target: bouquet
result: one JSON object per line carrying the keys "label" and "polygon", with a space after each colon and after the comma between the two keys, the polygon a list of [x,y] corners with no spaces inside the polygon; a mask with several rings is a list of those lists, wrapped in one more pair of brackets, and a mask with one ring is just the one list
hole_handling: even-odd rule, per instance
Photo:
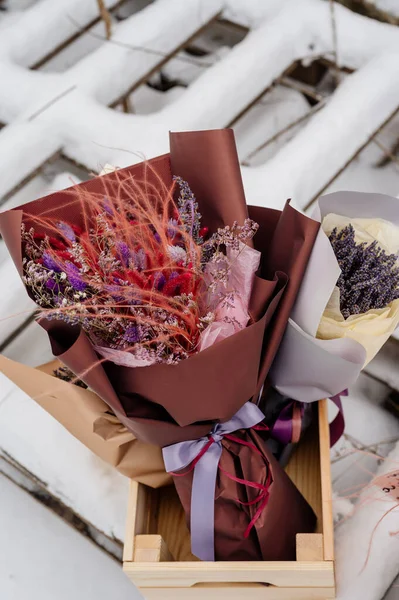
{"label": "bouquet", "polygon": [[352,192],[340,192],[321,197],[313,217],[322,222],[296,302],[293,308],[283,340],[269,378],[280,392],[300,401],[308,402],[337,395],[355,382],[361,371],[377,353],[399,324],[399,215],[396,198],[383,195]]}
{"label": "bouquet", "polygon": [[[193,542],[201,558],[240,559],[260,557],[293,559],[295,533],[312,531],[316,520],[312,510],[266,448],[267,428],[259,424],[264,418],[256,403],[282,338],[319,229],[319,223],[297,212],[288,202],[283,211],[246,206],[232,130],[171,133],[169,155],[109,173],[0,215],[0,229],[30,296],[39,304],[38,323],[47,330],[54,355],[107,404],[111,419],[115,419],[142,442],[162,447],[190,523]],[[199,497],[208,505],[208,541],[204,542],[197,511]],[[207,460],[212,462],[212,477],[203,491],[197,484]],[[196,447],[199,452],[188,464],[174,459],[179,449],[191,456]],[[223,517],[230,504],[241,517],[232,521]],[[102,420],[95,430],[106,438],[110,423]],[[279,528],[281,543],[270,546],[270,532]]]}

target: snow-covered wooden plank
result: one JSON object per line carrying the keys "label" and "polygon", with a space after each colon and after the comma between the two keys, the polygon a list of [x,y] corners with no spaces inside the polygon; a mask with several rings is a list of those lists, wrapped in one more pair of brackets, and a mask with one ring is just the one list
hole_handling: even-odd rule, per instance
{"label": "snow-covered wooden plank", "polygon": [[[23,66],[33,65],[42,59],[64,41],[72,37],[78,32],[77,23],[83,28],[89,23],[99,17],[99,9],[96,0],[56,0],[40,0],[30,8],[21,12],[12,24],[2,28],[0,43],[0,56],[2,60],[6,58]],[[117,4],[120,0],[104,0],[105,6],[109,8]]]}
{"label": "snow-covered wooden plank", "polygon": [[[79,163],[84,164],[93,169],[113,158],[120,165],[131,161],[131,155],[113,152],[108,148],[123,148],[129,151],[140,152],[149,157],[164,151],[167,146],[167,131],[172,128],[176,129],[226,126],[294,61],[309,56],[331,53],[333,46],[330,17],[327,4],[319,0],[302,0],[293,7],[288,5],[272,19],[250,34],[235,48],[191,85],[187,91],[170,106],[149,118],[129,115],[117,115],[101,110],[81,94],[78,89],[74,89],[36,118],[53,126],[53,136],[60,136],[59,143],[64,143],[66,153]],[[339,12],[340,56],[342,61],[354,64],[363,64],[373,56],[388,48],[399,49],[399,33],[395,28],[363,18],[341,7]],[[18,163],[21,176],[38,166],[31,145],[25,140],[32,140],[32,145],[41,146],[43,141],[40,137],[32,137],[29,124],[25,122],[24,161],[17,160],[13,153],[8,153],[8,159],[0,167],[9,173],[8,178],[1,178],[0,193],[8,189]],[[72,114],[77,127],[72,131],[67,117]],[[32,111],[21,114],[21,120],[32,118]],[[0,132],[0,151],[4,145]],[[69,89],[65,84],[61,90],[65,93]],[[280,31],[285,31],[285,36],[281,38]],[[64,129],[68,121],[68,132]],[[39,108],[35,104],[33,111]]]}
{"label": "snow-covered wooden plank", "polygon": [[[358,381],[349,391],[348,397],[342,397],[346,425],[345,434],[331,450],[333,487],[335,492],[343,496],[357,492],[360,486],[368,482],[371,474],[375,472],[379,464],[378,455],[384,456],[390,451],[392,444],[388,442],[395,440],[399,434],[399,423],[383,406],[391,391],[387,384],[372,378],[367,373],[362,373]],[[335,407],[330,402],[331,418],[336,411]],[[377,454],[368,454],[368,450],[373,451]]]}
{"label": "snow-covered wooden plank", "polygon": [[[15,82],[8,92],[3,86],[0,91],[0,119],[7,121],[19,117],[0,132],[0,152],[9,158],[9,163],[0,185],[0,197],[6,194],[63,146],[73,148],[72,155],[80,164],[87,164],[79,151],[81,140],[95,150],[95,143],[101,143],[99,137],[104,141],[106,134],[101,134],[99,130],[112,128],[111,114],[119,121],[121,116],[113,111],[104,112],[94,99],[85,96],[88,91],[101,101],[112,103],[146,76],[170,54],[176,50],[218,14],[222,5],[218,0],[194,0],[183,5],[179,0],[159,0],[146,9],[134,15],[124,23],[115,28],[115,40],[105,44],[62,75],[27,71],[18,65],[0,60],[0,78]],[[101,169],[101,160],[96,159],[94,169]],[[15,99],[14,87],[23,91]],[[130,132],[135,140],[137,132]],[[71,124],[77,125],[72,133]],[[137,49],[137,45],[148,50]]]}
{"label": "snow-covered wooden plank", "polygon": [[[265,21],[275,22],[276,19],[291,17],[301,23],[304,28],[303,35],[309,39],[308,53],[306,58],[310,58],[319,49],[320,55],[327,54],[331,60],[334,54],[333,35],[329,2],[317,0],[298,0],[294,3],[290,0],[232,0],[225,0],[224,18],[251,28],[257,27]],[[339,49],[338,61],[340,65],[355,69],[359,68],[374,56],[386,52],[398,50],[398,29],[393,25],[380,22],[358,14],[335,2],[334,10],[337,29],[337,45]],[[381,2],[396,3],[396,0],[377,0]],[[285,39],[286,44],[290,41]]]}
{"label": "snow-covered wooden plank", "polygon": [[47,490],[75,512],[102,532],[119,540],[124,540],[124,533],[128,484],[128,479],[97,457],[30,398],[10,382],[4,375],[0,374],[0,389],[8,392],[0,397],[0,449],[40,480]]}
{"label": "snow-covered wooden plank", "polygon": [[5,477],[0,474],[0,493],[2,509],[0,513],[1,542],[0,585],[2,600],[108,600],[112,598],[119,600],[142,600],[142,596],[125,576],[117,562],[108,556],[86,538]]}
{"label": "snow-covered wooden plank", "polygon": [[234,128],[237,149],[240,161],[251,166],[262,164],[269,159],[297,133],[298,127],[293,127],[270,143],[264,146],[265,142],[292,124],[310,113],[310,107],[303,94],[295,90],[284,87],[280,85],[273,88],[240,119],[235,123]]}
{"label": "snow-covered wooden plank", "polygon": [[[24,328],[4,349],[1,353],[6,357],[24,364],[35,367],[53,360],[53,356],[47,334],[34,320]],[[21,294],[24,292],[21,289]]]}
{"label": "snow-covered wooden plank", "polygon": [[157,0],[157,1],[113,27],[112,37],[110,41],[106,41],[63,73],[33,72],[22,68],[18,64],[3,61],[2,50],[0,44],[0,78],[14,83],[21,93],[14,99],[15,94],[6,89],[0,90],[0,121],[9,122],[38,102],[44,104],[49,100],[61,95],[65,90],[75,88],[88,94],[102,104],[110,105],[146,79],[179,49],[217,17],[223,6],[221,0],[193,0],[189,3],[183,3],[179,0]]}
{"label": "snow-covered wooden plank", "polygon": [[[281,207],[287,198],[292,198],[299,207],[304,208],[325,188],[383,125],[399,109],[399,52],[378,56],[358,71],[347,77],[330,99],[327,105],[319,111],[297,135],[269,161],[260,167],[243,169],[244,185],[249,203],[266,205],[264,190],[272,190],[274,206]],[[270,196],[266,199],[270,203]]]}
{"label": "snow-covered wooden plank", "polygon": [[366,366],[366,371],[375,378],[386,383],[388,385],[394,390],[399,391],[399,342],[397,339],[391,338],[371,362]]}

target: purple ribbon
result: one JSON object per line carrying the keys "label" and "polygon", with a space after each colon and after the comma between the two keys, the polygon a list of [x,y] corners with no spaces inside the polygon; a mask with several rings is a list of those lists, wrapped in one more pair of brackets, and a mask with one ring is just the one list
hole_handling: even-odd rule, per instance
{"label": "purple ribbon", "polygon": [[[215,561],[214,526],[215,490],[218,467],[222,451],[222,440],[224,436],[239,430],[252,428],[264,419],[264,415],[254,403],[247,402],[229,421],[215,425],[209,435],[200,439],[181,442],[163,448],[163,456],[167,472],[177,472],[189,466],[203,452],[194,468],[191,502],[191,517],[190,524],[192,553],[203,561]],[[208,444],[212,437],[214,443]]]}
{"label": "purple ribbon", "polygon": [[347,389],[329,399],[338,407],[338,412],[334,420],[330,424],[330,447],[333,447],[338,440],[340,439],[344,432],[345,426],[345,422],[341,396],[348,397],[348,391]]}
{"label": "purple ribbon", "polygon": [[[273,438],[285,445],[290,444],[293,440],[293,411],[296,402],[300,407],[301,418],[303,417],[304,411],[304,403],[293,401],[292,401],[281,411],[279,416],[270,432]],[[343,434],[345,427],[345,423],[341,396],[348,396],[348,390],[344,390],[344,391],[329,399],[338,407],[338,412],[335,418],[330,424],[330,447],[334,446]]]}
{"label": "purple ribbon", "polygon": [[[279,416],[270,432],[273,438],[279,442],[285,445],[290,444],[293,440],[293,411],[296,401],[292,401],[286,406],[282,410],[279,415]],[[304,409],[304,403],[297,402],[298,406],[299,404],[301,418],[303,417]]]}

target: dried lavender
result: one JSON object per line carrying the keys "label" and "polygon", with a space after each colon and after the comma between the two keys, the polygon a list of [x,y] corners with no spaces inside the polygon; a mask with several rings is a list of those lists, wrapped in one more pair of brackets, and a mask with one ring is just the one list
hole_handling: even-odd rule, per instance
{"label": "dried lavender", "polygon": [[399,268],[398,257],[394,254],[387,254],[375,241],[368,245],[364,243],[355,243],[355,230],[351,224],[339,231],[336,227],[331,233],[329,238],[339,265],[341,269],[341,274],[337,283],[340,293],[340,307],[342,314],[345,319],[354,314],[362,314],[372,309],[382,309],[399,297]]}
{"label": "dried lavender", "polygon": [[63,366],[53,370],[53,376],[66,382],[70,382],[79,387],[86,389],[87,385],[79,379],[77,379],[75,375],[71,370],[64,366]]}
{"label": "dried lavender", "polygon": [[180,176],[174,176],[173,178],[179,186],[180,190],[180,194],[177,202],[180,220],[184,228],[190,235],[196,244],[203,244],[203,239],[200,234],[201,214],[200,214],[197,201],[187,182],[183,180]]}

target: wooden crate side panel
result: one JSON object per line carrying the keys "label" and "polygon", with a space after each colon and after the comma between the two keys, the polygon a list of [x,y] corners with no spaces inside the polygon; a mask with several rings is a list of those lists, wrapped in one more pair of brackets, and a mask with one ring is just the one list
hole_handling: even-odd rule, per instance
{"label": "wooden crate side panel", "polygon": [[205,562],[136,563],[130,562],[124,563],[124,571],[138,587],[149,588],[153,587],[178,588],[189,588],[199,583],[262,583],[282,587],[334,587],[334,569],[333,562],[325,561],[291,562],[287,561],[263,562],[219,562],[215,563]]}
{"label": "wooden crate side panel", "polygon": [[242,600],[245,598],[252,600],[327,600],[335,598],[335,592],[334,588],[278,588],[271,586],[241,584],[236,584],[233,586],[229,585],[213,586],[206,587],[202,586],[195,586],[191,588],[148,588],[140,590],[146,600],[205,600]]}
{"label": "wooden crate side panel", "polygon": [[303,439],[299,443],[286,468],[286,472],[312,507],[317,517],[317,533],[323,533],[323,520],[320,463],[319,438],[319,424],[316,417],[311,426],[306,433]]}
{"label": "wooden crate side panel", "polygon": [[176,561],[198,561],[200,560],[191,553],[191,538],[186,523],[186,517],[182,506],[174,486],[171,486],[160,490],[161,498],[158,509],[158,527],[157,532],[166,542],[169,549]]}
{"label": "wooden crate side panel", "polygon": [[320,449],[320,464],[319,466],[321,478],[321,485],[323,533],[324,559],[329,561],[334,560],[334,533],[333,522],[332,499],[332,485],[331,474],[330,451],[330,437],[328,417],[328,400],[323,400],[319,402],[319,425],[320,433],[319,437]]}
{"label": "wooden crate side panel", "polygon": [[131,479],[128,497],[128,501],[126,525],[126,531],[123,558],[124,561],[133,561],[134,553],[135,536],[150,533],[152,533],[150,520],[154,512],[151,508],[153,504],[153,496],[157,492],[151,489],[132,480]]}

